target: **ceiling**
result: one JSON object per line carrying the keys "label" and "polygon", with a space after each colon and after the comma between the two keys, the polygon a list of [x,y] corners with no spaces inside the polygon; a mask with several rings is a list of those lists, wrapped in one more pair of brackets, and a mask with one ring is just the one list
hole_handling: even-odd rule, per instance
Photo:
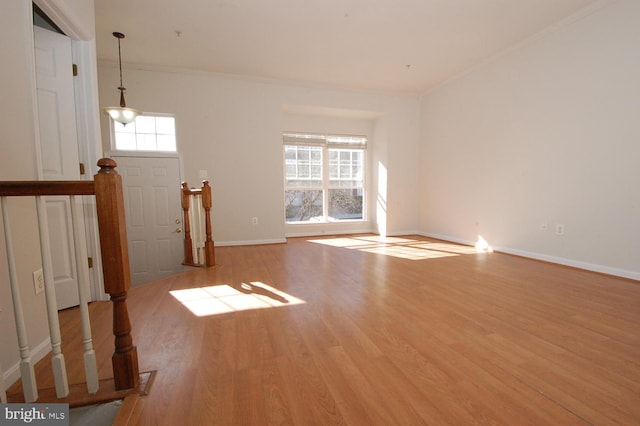
{"label": "ceiling", "polygon": [[121,31],[127,36],[122,42],[123,66],[140,66],[163,69],[188,69],[263,79],[278,80],[316,86],[390,93],[423,93],[551,26],[557,25],[577,13],[585,13],[607,2],[603,0],[185,0],[96,0],[97,53],[99,61],[117,63],[117,40],[111,35],[113,31]]}

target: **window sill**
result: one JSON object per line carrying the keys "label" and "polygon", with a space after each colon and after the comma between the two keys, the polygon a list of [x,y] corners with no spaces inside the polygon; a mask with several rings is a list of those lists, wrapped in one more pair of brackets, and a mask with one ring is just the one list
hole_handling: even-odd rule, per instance
{"label": "window sill", "polygon": [[302,225],[316,225],[320,224],[324,225],[331,224],[354,223],[368,223],[368,220],[364,219],[345,219],[343,220],[319,220],[301,221],[297,221],[289,222],[285,221],[285,225],[297,226]]}

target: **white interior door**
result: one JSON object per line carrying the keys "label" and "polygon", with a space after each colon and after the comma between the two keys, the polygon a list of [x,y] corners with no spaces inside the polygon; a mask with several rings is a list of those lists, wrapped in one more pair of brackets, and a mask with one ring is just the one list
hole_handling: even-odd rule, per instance
{"label": "white interior door", "polygon": [[113,155],[112,157],[117,163],[117,171],[122,176],[131,274],[131,283],[135,285],[159,279],[182,271],[183,249],[182,218],[179,158],[155,157],[129,157]]}
{"label": "white interior door", "polygon": [[[41,176],[46,180],[80,180],[72,64],[71,38],[39,27],[34,27],[35,54],[40,140]],[[46,197],[45,201],[52,255],[54,279],[58,309],[78,305],[77,272],[74,251],[73,228],[71,217],[71,200],[67,197]],[[80,201],[76,200],[80,212],[82,207]]]}

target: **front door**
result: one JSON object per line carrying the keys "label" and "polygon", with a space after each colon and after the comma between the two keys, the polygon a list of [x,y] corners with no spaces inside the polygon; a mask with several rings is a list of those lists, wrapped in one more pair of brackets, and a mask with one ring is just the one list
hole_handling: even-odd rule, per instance
{"label": "front door", "polygon": [[[46,180],[76,180],[80,179],[72,64],[71,38],[39,27],[34,28],[37,97],[40,137],[41,175]],[[45,202],[53,267],[53,275],[58,309],[63,309],[78,304],[78,280],[74,250],[73,227],[71,219],[71,201],[69,197],[45,197]],[[82,212],[81,201],[77,198],[78,208]],[[88,267],[85,262],[79,267]],[[79,228],[85,229],[82,223]]]}
{"label": "front door", "polygon": [[179,158],[169,157],[120,156],[115,154],[111,157],[117,162],[117,171],[122,176],[131,274],[131,283],[135,285],[159,279],[182,271],[183,249],[181,196]]}

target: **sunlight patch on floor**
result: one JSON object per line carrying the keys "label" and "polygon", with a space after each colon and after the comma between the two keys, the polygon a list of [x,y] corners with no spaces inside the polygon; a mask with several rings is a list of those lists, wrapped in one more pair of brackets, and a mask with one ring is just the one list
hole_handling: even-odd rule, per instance
{"label": "sunlight patch on floor", "polygon": [[463,254],[473,254],[487,250],[473,247],[450,243],[442,242],[432,242],[399,237],[384,237],[372,235],[368,236],[324,238],[311,239],[307,240],[310,242],[373,253],[413,260],[418,260],[439,258],[462,255]]}
{"label": "sunlight patch on floor", "polygon": [[307,303],[303,300],[295,297],[260,282],[242,283],[239,289],[228,285],[220,285],[186,289],[169,291],[171,295],[181,303],[195,315],[200,317],[254,309],[261,309],[302,304]]}
{"label": "sunlight patch on floor", "polygon": [[361,251],[372,253],[380,254],[413,260],[417,260],[438,258],[454,256],[458,254],[419,248],[412,246],[384,245],[381,245],[370,248],[362,248]]}

